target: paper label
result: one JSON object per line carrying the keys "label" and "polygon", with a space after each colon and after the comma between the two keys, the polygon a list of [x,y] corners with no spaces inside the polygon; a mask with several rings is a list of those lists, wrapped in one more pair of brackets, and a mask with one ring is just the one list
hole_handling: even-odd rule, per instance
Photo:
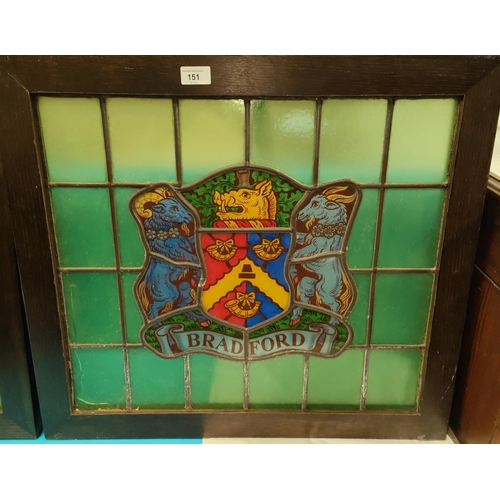
{"label": "paper label", "polygon": [[196,66],[194,67],[180,67],[181,81],[182,85],[211,85],[211,68],[208,66]]}

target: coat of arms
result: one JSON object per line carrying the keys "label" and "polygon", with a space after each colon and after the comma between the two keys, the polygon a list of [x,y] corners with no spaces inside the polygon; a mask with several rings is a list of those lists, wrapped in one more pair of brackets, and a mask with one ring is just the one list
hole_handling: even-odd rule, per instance
{"label": "coat of arms", "polygon": [[176,357],[189,352],[204,352],[235,360],[261,359],[291,352],[299,352],[326,357],[336,357],[351,343],[353,331],[346,319],[356,299],[356,287],[345,262],[345,251],[349,232],[361,199],[361,189],[351,181],[340,181],[309,188],[280,173],[264,167],[245,166],[227,169],[197,183],[179,189],[166,183],[153,185],[136,193],[129,204],[139,226],[147,251],[145,267],[135,284],[135,294],[145,319],[141,334],[146,346],[162,357]]}

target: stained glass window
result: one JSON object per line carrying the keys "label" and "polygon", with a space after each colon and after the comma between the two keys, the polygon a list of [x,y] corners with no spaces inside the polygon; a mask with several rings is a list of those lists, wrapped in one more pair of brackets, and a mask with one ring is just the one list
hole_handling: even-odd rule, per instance
{"label": "stained glass window", "polygon": [[66,324],[68,363],[72,379],[74,410],[255,409],[323,410],[417,409],[433,305],[448,188],[449,170],[458,101],[454,99],[347,99],[274,100],[252,99],[82,98],[40,97],[38,103],[55,237],[62,314]]}

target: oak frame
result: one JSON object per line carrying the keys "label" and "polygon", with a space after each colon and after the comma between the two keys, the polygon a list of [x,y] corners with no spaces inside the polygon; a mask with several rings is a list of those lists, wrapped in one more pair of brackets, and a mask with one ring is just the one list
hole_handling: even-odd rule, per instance
{"label": "oak frame", "polygon": [[[203,437],[332,437],[441,439],[446,435],[465,312],[500,103],[500,58],[468,56],[423,57],[285,56],[230,56],[4,57],[0,58],[0,124],[2,132],[0,155],[4,168],[14,227],[14,233],[45,432],[48,438]],[[73,414],[57,308],[57,296],[54,281],[55,264],[50,250],[50,233],[47,218],[35,214],[46,214],[40,173],[42,158],[32,97],[38,95],[119,95],[217,97],[459,97],[462,102],[446,223],[422,396],[419,413],[376,411],[285,411],[265,410],[233,411],[199,410],[154,412],[140,411]],[[212,66],[212,86],[181,86],[178,68],[192,65]]]}

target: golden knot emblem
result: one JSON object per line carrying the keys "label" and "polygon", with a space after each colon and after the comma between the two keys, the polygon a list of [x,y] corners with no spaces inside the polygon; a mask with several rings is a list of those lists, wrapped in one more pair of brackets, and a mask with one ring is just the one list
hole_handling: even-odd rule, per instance
{"label": "golden knot emblem", "polygon": [[263,260],[267,261],[276,259],[280,256],[284,249],[280,242],[279,238],[277,238],[270,240],[263,238],[261,244],[254,245],[253,249],[257,256]]}
{"label": "golden knot emblem", "polygon": [[225,306],[231,313],[239,318],[249,318],[255,315],[260,307],[261,303],[260,301],[256,300],[256,296],[255,292],[251,292],[247,294],[240,292],[236,292],[236,299],[229,300],[225,304]]}
{"label": "golden knot emblem", "polygon": [[224,261],[229,260],[236,254],[237,249],[233,238],[224,241],[217,239],[215,243],[206,247],[206,249],[211,256],[215,259],[220,261]]}

